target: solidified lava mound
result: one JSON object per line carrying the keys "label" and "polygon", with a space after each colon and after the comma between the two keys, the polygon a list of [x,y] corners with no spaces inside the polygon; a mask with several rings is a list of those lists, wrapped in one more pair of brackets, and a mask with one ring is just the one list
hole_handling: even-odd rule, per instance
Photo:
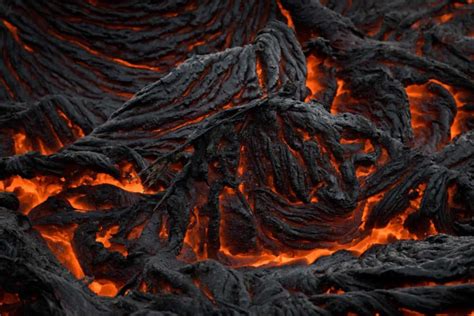
{"label": "solidified lava mound", "polygon": [[64,1],[2,0],[0,8],[0,315],[333,315],[468,314],[474,310],[474,6],[473,0],[338,0],[260,0]]}

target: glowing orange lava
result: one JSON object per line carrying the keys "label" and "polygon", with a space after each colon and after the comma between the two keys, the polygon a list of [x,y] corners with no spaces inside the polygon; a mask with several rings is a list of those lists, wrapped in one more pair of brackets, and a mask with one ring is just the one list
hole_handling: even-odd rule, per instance
{"label": "glowing orange lava", "polygon": [[[0,181],[0,191],[14,192],[20,200],[20,211],[27,214],[36,206],[42,203],[49,197],[57,194],[67,188],[77,187],[83,185],[111,184],[130,192],[137,192],[141,193],[146,192],[151,193],[156,191],[147,189],[143,186],[140,179],[134,170],[132,164],[126,164],[121,167],[123,178],[118,180],[107,174],[93,174],[85,175],[77,179],[66,183],[64,178],[59,179],[55,177],[39,176],[30,179],[26,179],[16,176]],[[84,278],[84,273],[77,258],[72,245],[72,241],[77,225],[58,226],[48,225],[34,226],[41,235],[52,252],[58,259],[76,278],[80,279]],[[116,251],[120,253],[124,256],[128,255],[127,251],[123,245],[117,244],[110,241],[114,234],[118,232],[118,226],[113,226],[108,229],[102,230],[97,233],[97,241],[101,243],[111,251]],[[118,288],[116,284],[111,281],[103,280],[96,280],[89,285],[90,289],[100,295],[108,296],[112,296],[116,295]],[[76,208],[78,212],[86,211],[88,206],[80,201],[80,196],[68,199],[72,206]],[[142,231],[139,229],[131,232],[129,237],[133,237]]]}
{"label": "glowing orange lava", "polygon": [[57,258],[76,278],[80,279],[84,278],[84,273],[82,269],[72,246],[72,241],[77,225],[71,225],[67,226],[50,226],[36,227],[52,252],[54,253]]}
{"label": "glowing orange lava", "polygon": [[427,132],[426,120],[430,118],[428,118],[429,113],[421,109],[421,105],[423,101],[430,97],[430,93],[427,87],[428,83],[434,83],[441,86],[450,93],[455,101],[458,110],[450,129],[451,140],[465,131],[464,122],[472,116],[468,112],[464,111],[462,107],[464,103],[462,98],[466,95],[452,87],[437,80],[431,79],[427,83],[420,85],[411,85],[406,87],[406,91],[410,102],[410,109],[412,117],[412,124],[415,136],[419,138],[422,134]]}
{"label": "glowing orange lava", "polygon": [[47,148],[39,138],[37,141],[37,147],[39,148],[34,148],[30,140],[28,139],[26,134],[22,132],[17,132],[19,133],[14,134],[12,138],[14,145],[15,154],[17,155],[21,155],[32,151],[37,151],[42,154],[45,155],[49,155],[54,153],[55,151]]}
{"label": "glowing orange lava", "polygon": [[73,133],[76,138],[80,138],[85,136],[84,132],[83,131],[80,127],[76,125],[68,118],[64,112],[59,109],[58,108],[58,113],[61,117],[67,124],[69,128]]}
{"label": "glowing orange lava", "polygon": [[188,246],[192,248],[197,260],[203,260],[207,259],[207,243],[203,243],[203,237],[207,235],[207,226],[208,218],[199,218],[199,210],[197,207],[193,210],[184,239],[183,243]]}
{"label": "glowing orange lava", "polygon": [[113,281],[102,279],[98,280],[95,280],[89,284],[89,289],[98,295],[109,297],[113,297],[117,295],[119,289]]}
{"label": "glowing orange lava", "polygon": [[306,83],[307,87],[311,90],[311,92],[307,97],[305,101],[308,102],[315,94],[323,89],[323,87],[319,81],[318,80],[317,68],[320,63],[320,61],[317,57],[313,55],[309,55],[306,60],[307,66],[307,76]]}
{"label": "glowing orange lava", "polygon": [[290,28],[294,30],[295,28],[291,15],[289,11],[285,9],[281,3],[281,0],[277,0],[277,4],[280,11],[287,20],[287,23]]}
{"label": "glowing orange lava", "polygon": [[113,236],[115,234],[119,231],[119,227],[118,225],[114,225],[108,229],[104,229],[97,233],[96,237],[96,241],[103,244],[104,247],[110,249],[111,251],[115,251],[121,253],[125,258],[128,254],[127,250],[123,245],[112,243],[110,240]]}
{"label": "glowing orange lava", "polygon": [[[403,225],[408,215],[418,210],[420,205],[422,193],[426,187],[423,183],[417,190],[419,191],[418,197],[411,201],[410,205],[406,211],[390,220],[388,224],[384,227],[372,229],[365,237],[348,244],[343,244],[335,243],[331,248],[315,249],[308,251],[300,251],[282,252],[276,255],[265,249],[256,254],[243,254],[235,255],[230,252],[229,248],[225,246],[225,243],[221,243],[220,251],[225,257],[230,258],[235,267],[251,266],[255,267],[264,266],[277,266],[305,261],[308,265],[320,257],[330,255],[339,250],[347,250],[359,255],[375,244],[386,244],[398,240],[408,239],[419,240],[418,236],[409,232]],[[383,192],[377,195],[369,197],[365,205],[362,217],[363,219],[360,229],[364,231],[364,227],[369,213],[374,205],[383,197]],[[429,229],[425,237],[438,233],[437,232],[432,222]]]}
{"label": "glowing orange lava", "polygon": [[262,64],[259,58],[257,58],[256,67],[257,79],[258,77],[259,84],[263,91],[264,89],[265,91],[265,75],[263,69]]}
{"label": "glowing orange lava", "polygon": [[19,176],[15,176],[0,182],[0,191],[14,192],[21,202],[20,209],[24,214],[28,214],[31,209],[45,201],[50,196],[57,194],[62,191],[62,187],[61,182],[56,179],[58,178],[46,177],[37,177],[30,179],[24,179]]}

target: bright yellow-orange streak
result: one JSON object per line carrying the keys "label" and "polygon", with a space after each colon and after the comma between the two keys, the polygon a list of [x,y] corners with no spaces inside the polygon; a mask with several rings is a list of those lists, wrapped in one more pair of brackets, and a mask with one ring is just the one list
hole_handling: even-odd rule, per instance
{"label": "bright yellow-orange streak", "polygon": [[72,247],[72,241],[75,229],[78,228],[76,224],[65,227],[55,227],[51,226],[39,227],[38,228],[43,238],[46,242],[48,246],[58,259],[76,278],[80,279],[84,278],[84,273],[82,269],[74,251]]}
{"label": "bright yellow-orange streak", "polygon": [[74,124],[73,123],[66,115],[62,110],[58,109],[57,110],[57,111],[60,116],[67,124],[70,130],[72,130],[75,137],[80,138],[84,137],[85,135],[82,129],[78,126]]}
{"label": "bright yellow-orange streak", "polygon": [[265,87],[265,80],[263,68],[261,62],[259,58],[257,58],[256,65],[256,69],[257,77],[259,82],[259,86],[260,86],[263,91]]}
{"label": "bright yellow-orange streak", "polygon": [[309,55],[306,60],[307,66],[307,76],[306,83],[307,87],[311,90],[311,94],[307,97],[305,101],[309,101],[314,94],[322,90],[323,88],[321,84],[319,83],[318,78],[318,72],[317,74],[318,65],[320,62],[317,57],[313,55]]}
{"label": "bright yellow-orange streak", "polygon": [[193,43],[188,46],[188,51],[192,51],[195,47],[201,46],[206,44],[206,41],[202,40],[198,41],[197,41]]}
{"label": "bright yellow-orange streak", "polygon": [[295,28],[291,15],[289,11],[285,9],[281,3],[281,0],[277,0],[277,4],[280,10],[283,15],[287,19],[287,23],[290,28],[294,30]]}

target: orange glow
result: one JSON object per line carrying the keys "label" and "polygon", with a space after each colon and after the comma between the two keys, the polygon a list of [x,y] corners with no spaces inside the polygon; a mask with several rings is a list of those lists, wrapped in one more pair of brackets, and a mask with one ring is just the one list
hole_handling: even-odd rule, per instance
{"label": "orange glow", "polygon": [[197,41],[193,43],[188,46],[188,51],[192,51],[195,48],[199,46],[205,45],[207,43],[203,40],[199,40],[201,41]]}
{"label": "orange glow", "polygon": [[33,49],[29,46],[23,43],[18,34],[18,29],[14,25],[9,22],[5,20],[1,20],[5,26],[10,32],[18,44],[22,45],[22,47],[30,53],[34,52],[33,51]]}
{"label": "orange glow", "polygon": [[308,95],[305,101],[308,102],[315,94],[319,92],[324,88],[318,80],[317,68],[320,63],[320,61],[317,57],[313,55],[309,55],[306,60],[307,66],[307,75],[306,84],[307,86],[311,91],[310,95]]}
{"label": "orange glow", "polygon": [[206,285],[201,282],[197,279],[193,279],[193,282],[196,287],[200,289],[203,294],[207,297],[207,299],[215,304],[216,304],[216,300],[214,298],[213,294]]}
{"label": "orange glow", "polygon": [[221,212],[219,228],[220,231],[219,236],[220,245],[220,249],[229,249],[226,238],[224,238],[224,233],[222,233],[228,229],[226,226],[225,216],[222,211],[222,207],[224,199],[231,196],[235,195],[235,194],[234,190],[228,187],[225,187],[223,191],[219,196],[219,204],[221,207]]}
{"label": "orange glow", "polygon": [[13,92],[10,87],[4,79],[5,78],[0,77],[0,82],[1,80],[2,86],[4,86],[6,88],[7,92],[12,99],[16,98],[15,97],[15,94]]}
{"label": "orange glow", "polygon": [[195,207],[191,215],[190,221],[184,238],[184,244],[191,247],[198,260],[202,260],[207,259],[207,243],[203,242],[203,238],[207,235],[207,230],[208,218],[202,217],[199,216],[199,208]]}
{"label": "orange glow", "polygon": [[131,174],[129,179],[120,181],[109,175],[100,173],[101,174],[83,176],[80,180],[70,186],[75,187],[83,185],[89,185],[110,184],[127,191],[132,192],[142,193],[147,192],[152,192],[144,188],[138,176]]}
{"label": "orange glow", "polygon": [[340,109],[340,107],[351,103],[352,100],[351,97],[350,91],[345,87],[345,83],[342,79],[337,79],[337,87],[336,94],[334,98],[333,104],[331,107],[331,112],[332,114],[336,114],[340,112],[344,112],[344,109]]}
{"label": "orange glow", "polygon": [[461,99],[461,93],[457,91],[452,87],[441,82],[437,80],[431,80],[428,82],[432,82],[440,85],[450,92],[454,99],[455,100],[458,111],[451,126],[451,139],[461,134],[465,130],[463,126],[463,122],[471,116],[470,114],[465,112],[461,110],[461,108],[464,102]]}
{"label": "orange glow", "polygon": [[[21,209],[24,214],[28,214],[31,209],[45,201],[50,196],[56,195],[64,189],[77,187],[83,185],[89,185],[110,184],[127,191],[141,193],[155,193],[156,191],[145,188],[137,174],[133,169],[133,165],[130,164],[123,166],[122,171],[125,178],[118,180],[107,174],[93,174],[85,175],[78,179],[66,184],[63,179],[59,179],[54,177],[42,176],[38,176],[31,179],[24,179],[19,176],[14,176],[5,180],[0,181],[0,190],[15,193],[21,202]],[[87,209],[87,206],[79,201],[79,197],[73,197],[68,199],[72,206],[80,210]]]}
{"label": "orange glow", "polygon": [[79,212],[83,212],[87,211],[90,207],[89,205],[82,200],[84,196],[85,195],[75,195],[77,196],[68,197],[66,198],[70,204],[75,210]]}
{"label": "orange glow", "polygon": [[416,137],[419,138],[422,133],[426,133],[426,125],[427,113],[421,110],[420,103],[430,97],[430,93],[427,87],[428,83],[434,83],[443,87],[452,95],[455,101],[458,111],[451,126],[450,132],[451,134],[451,139],[461,134],[465,129],[463,126],[465,120],[466,120],[471,116],[460,108],[463,106],[462,96],[461,92],[457,91],[452,87],[437,80],[431,79],[427,83],[419,85],[410,85],[405,88],[409,99],[412,119],[412,126]]}
{"label": "orange glow", "polygon": [[[123,91],[118,91],[107,86],[99,83],[96,83],[99,88],[103,91],[120,97],[124,99],[129,99],[133,97],[134,93],[125,92]],[[80,61],[76,61],[76,63],[86,69],[87,69],[93,73],[99,78],[104,81],[107,81],[107,79],[102,72],[101,72],[96,69],[92,68],[91,66],[86,63]]]}
{"label": "orange glow", "polygon": [[116,284],[110,280],[100,279],[101,280],[96,280],[90,283],[89,285],[89,289],[98,295],[103,296],[109,297],[113,297],[116,296],[119,290]]}
{"label": "orange glow", "polygon": [[78,126],[74,124],[73,123],[66,115],[64,112],[59,109],[57,109],[58,114],[60,115],[62,119],[66,122],[69,128],[73,133],[76,138],[80,138],[85,136],[85,135],[82,129]]}
{"label": "orange glow", "polygon": [[168,228],[167,219],[165,218],[161,224],[159,235],[160,238],[164,240],[168,239],[169,235],[168,232]]}
{"label": "orange glow", "polygon": [[[14,134],[12,138],[14,143],[15,154],[20,155],[24,154],[28,152],[35,151],[35,149],[31,143],[31,141],[27,139],[27,135],[23,132],[19,132],[15,134]],[[54,153],[55,151],[47,148],[39,138],[37,141],[38,150],[37,151],[43,155],[49,155]]]}
{"label": "orange glow", "polygon": [[[359,178],[366,177],[376,171],[378,166],[383,165],[388,159],[388,154],[386,150],[382,147],[381,153],[375,164],[372,164],[368,166],[364,165],[356,165],[356,177]],[[361,146],[360,151],[368,154],[376,151],[372,143],[369,139],[346,139],[342,138],[340,141],[341,144],[355,144]]]}
{"label": "orange glow", "polygon": [[382,228],[373,229],[369,235],[361,240],[348,245],[340,244],[334,244],[332,248],[316,249],[309,251],[293,251],[290,253],[282,253],[277,256],[266,250],[254,255],[232,255],[228,249],[220,247],[221,252],[227,257],[231,258],[237,264],[233,264],[234,267],[251,266],[255,267],[264,266],[277,266],[304,261],[308,264],[313,262],[320,257],[330,255],[339,250],[345,249],[359,255],[375,244],[386,244],[395,240],[408,239],[418,239],[415,234],[410,234],[407,230],[403,228],[403,222],[406,216],[399,216],[390,221],[386,227]]}
{"label": "orange glow", "polygon": [[125,60],[118,58],[103,55],[98,51],[94,49],[89,47],[85,44],[76,39],[71,38],[67,38],[59,33],[55,32],[50,29],[49,31],[52,35],[61,40],[69,42],[78,46],[86,51],[91,54],[100,58],[102,58],[130,68],[147,70],[152,71],[162,71],[159,67],[131,63]]}
{"label": "orange glow", "polygon": [[422,110],[422,106],[420,105],[424,100],[429,99],[429,93],[425,85],[412,85],[405,88],[409,99],[411,116],[411,123],[413,131],[417,140],[425,137],[422,136],[428,131],[429,117],[427,121],[426,119],[427,117],[425,112]]}
{"label": "orange glow", "polygon": [[[64,178],[59,179],[55,177],[40,176],[30,179],[26,179],[16,176],[0,181],[0,191],[14,192],[20,200],[20,209],[24,214],[28,214],[32,208],[42,203],[50,196],[56,195],[65,189],[76,187],[82,185],[95,185],[109,183],[128,191],[133,192],[156,192],[144,188],[138,176],[134,170],[132,164],[126,164],[121,167],[123,179],[119,180],[105,174],[88,174],[66,183]],[[77,224],[64,226],[42,225],[35,226],[52,252],[63,265],[78,279],[84,278],[84,273],[77,258],[72,246],[72,241]],[[120,253],[124,256],[129,255],[124,245],[114,243],[109,240],[119,231],[119,226],[113,226],[108,229],[100,230],[96,236],[96,240],[102,244],[111,251],[115,251]],[[114,296],[117,292],[117,286],[109,281],[100,280],[96,280],[89,285],[93,291],[100,295],[109,296]],[[67,198],[68,200],[75,209],[80,212],[87,210],[88,205],[80,199],[85,195],[78,195]],[[139,234],[143,228],[143,226],[135,228],[129,235],[129,239]]]}
{"label": "orange glow", "polygon": [[4,291],[0,289],[0,307],[1,315],[4,316],[11,316],[19,314],[15,312],[10,313],[8,310],[9,310],[9,305],[12,305],[21,304],[21,300],[19,295],[16,293],[9,293]]}
{"label": "orange glow", "polygon": [[451,20],[454,16],[454,14],[452,13],[448,13],[444,14],[434,19],[442,23],[445,23]]}
{"label": "orange glow", "polygon": [[105,248],[111,249],[109,250],[111,251],[115,251],[121,253],[125,258],[128,254],[128,252],[124,245],[111,243],[110,240],[113,236],[115,234],[119,231],[119,225],[115,225],[105,230],[100,230],[96,235],[96,241],[103,244]]}
{"label": "orange glow", "polygon": [[0,290],[0,306],[4,304],[14,304],[20,302],[19,295],[15,293],[10,293],[4,292]]}
{"label": "orange glow", "polygon": [[77,224],[59,227],[55,226],[38,226],[36,227],[52,252],[63,266],[64,265],[76,278],[80,279],[84,278],[84,273],[72,247],[72,241]]}
{"label": "orange glow", "polygon": [[131,240],[139,238],[145,226],[145,223],[143,223],[143,224],[135,226],[130,232],[127,237],[130,241]]}
{"label": "orange glow", "polygon": [[141,283],[138,289],[141,292],[146,293],[148,290],[147,284],[145,282],[141,282]]}
{"label": "orange glow", "polygon": [[[360,179],[361,178],[366,177],[370,175],[376,171],[378,166],[382,166],[383,165],[388,161],[389,157],[387,150],[384,148],[382,148],[380,155],[375,163],[369,166],[357,165],[356,168],[356,177]],[[364,147],[364,152],[367,152],[365,148]],[[369,150],[370,153],[373,150]]]}
{"label": "orange glow", "polygon": [[[276,266],[305,261],[308,265],[322,256],[330,255],[335,252],[343,249],[354,252],[355,254],[359,255],[375,244],[386,244],[396,240],[409,239],[419,240],[417,235],[409,232],[403,225],[408,215],[418,210],[421,200],[422,193],[427,185],[421,184],[418,188],[419,193],[418,197],[411,201],[410,205],[406,211],[400,215],[395,217],[384,227],[372,229],[369,234],[361,239],[355,240],[351,243],[347,244],[334,243],[332,247],[321,249],[315,249],[308,251],[300,251],[282,252],[279,254],[273,254],[268,250],[264,249],[255,254],[243,254],[235,255],[231,254],[228,248],[221,246],[220,251],[223,255],[231,260],[234,267],[251,266],[255,267],[264,266]],[[363,211],[361,227],[361,232],[365,231],[365,223],[369,213],[375,204],[379,202],[384,193],[379,194],[368,198]],[[426,235],[432,235],[438,233],[431,222],[430,230]]]}
{"label": "orange glow", "polygon": [[368,139],[362,139],[364,140],[356,139],[349,139],[341,138],[340,143],[343,144],[361,144],[362,146],[362,151],[366,153],[369,153],[374,151],[375,150],[373,146],[372,147],[372,142]]}
{"label": "orange glow", "polygon": [[283,7],[280,0],[277,0],[277,3],[278,7],[282,14],[287,20],[287,24],[290,28],[294,30],[295,28],[290,12]]}
{"label": "orange glow", "polygon": [[245,170],[245,161],[244,163],[245,157],[245,150],[246,150],[245,146],[241,146],[240,149],[239,159],[239,163],[237,169],[237,175],[240,179],[244,174]]}
{"label": "orange glow", "polygon": [[256,66],[256,70],[257,76],[259,83],[259,84],[263,91],[264,90],[265,84],[265,77],[262,65],[260,60],[257,57]]}
{"label": "orange glow", "polygon": [[213,112],[206,114],[198,117],[194,119],[188,120],[182,123],[172,127],[171,128],[157,129],[155,131],[157,134],[157,136],[160,136],[165,133],[168,133],[176,131],[182,128],[190,126],[194,124],[200,123],[213,114]]}
{"label": "orange glow", "polygon": [[28,214],[31,209],[45,201],[49,196],[57,194],[62,190],[62,186],[56,178],[44,177],[37,177],[30,179],[24,179],[19,176],[14,176],[6,180],[0,181],[0,190],[10,192],[14,192],[20,201],[20,209],[24,214]]}
{"label": "orange glow", "polygon": [[370,29],[366,30],[366,33],[370,36],[374,36],[378,34],[379,33],[384,21],[384,19],[383,18],[379,18],[374,24],[370,26]]}
{"label": "orange glow", "polygon": [[15,149],[15,154],[18,155],[24,154],[28,152],[33,151],[32,147],[27,138],[25,134],[21,132],[17,133],[13,136],[14,147]]}

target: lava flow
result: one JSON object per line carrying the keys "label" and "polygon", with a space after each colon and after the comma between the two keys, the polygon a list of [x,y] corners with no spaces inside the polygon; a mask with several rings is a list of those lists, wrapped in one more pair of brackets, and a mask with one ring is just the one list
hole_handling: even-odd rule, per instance
{"label": "lava flow", "polygon": [[471,0],[435,1],[256,0],[164,1],[150,3],[103,0],[42,3],[34,0],[14,0],[0,3],[0,315],[142,314],[199,315],[215,314],[282,315],[375,315],[470,314],[474,309],[472,263],[474,244],[474,96],[473,61],[474,5]]}

